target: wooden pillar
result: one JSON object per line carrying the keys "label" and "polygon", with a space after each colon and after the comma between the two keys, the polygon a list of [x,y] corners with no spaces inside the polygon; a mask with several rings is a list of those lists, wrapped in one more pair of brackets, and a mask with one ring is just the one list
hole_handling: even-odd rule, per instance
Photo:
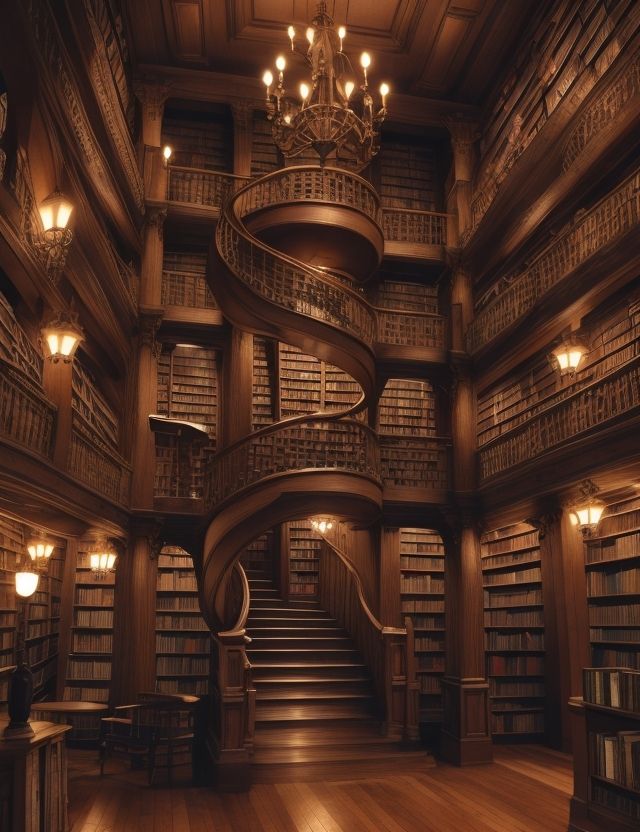
{"label": "wooden pillar", "polygon": [[228,346],[224,353],[223,372],[224,389],[223,394],[223,444],[227,446],[251,433],[252,429],[253,362],[253,335],[233,326],[229,339]]}
{"label": "wooden pillar", "polygon": [[582,697],[582,669],[590,665],[589,635],[586,576],[584,566],[584,543],[581,533],[572,525],[567,507],[561,508],[541,518],[540,537],[545,633],[545,730],[547,743],[564,751],[570,751],[575,747],[571,729],[572,721],[569,708],[569,699]]}
{"label": "wooden pillar", "polygon": [[252,119],[253,109],[248,103],[233,103],[232,108],[234,131],[234,160],[233,171],[235,175],[249,176],[251,172],[252,130],[253,130]]}
{"label": "wooden pillar", "polygon": [[151,207],[147,211],[141,267],[140,304],[141,308],[160,306],[162,293],[162,281],[164,246],[164,224],[167,214],[166,207]]}
{"label": "wooden pillar", "polygon": [[378,583],[380,595],[379,599],[380,621],[385,626],[405,626],[401,611],[400,596],[401,592],[400,583],[400,535],[399,528],[382,527],[381,531],[380,548],[380,579]]}
{"label": "wooden pillar", "polygon": [[457,214],[458,220],[458,233],[461,237],[472,226],[471,209],[471,190],[475,164],[475,156],[474,143],[479,134],[475,123],[453,118],[447,121],[447,126],[450,134],[453,157],[453,184],[448,197],[448,212]]}
{"label": "wooden pillar", "polygon": [[67,471],[68,464],[72,427],[72,363],[67,363],[63,361],[53,362],[45,359],[43,370],[43,386],[48,397],[57,407],[53,456],[53,463],[56,468],[62,471]]}
{"label": "wooden pillar", "polygon": [[74,538],[66,538],[65,556],[60,593],[60,612],[59,639],[56,684],[56,700],[62,700],[67,672],[67,661],[71,648],[71,642],[73,621],[74,599],[78,546],[78,540]]}
{"label": "wooden pillar", "polygon": [[136,523],[133,527],[127,551],[119,560],[116,574],[114,608],[114,635],[111,698],[114,705],[134,703],[139,693],[154,690],[156,677],[156,643],[155,620],[157,567],[155,555],[156,526],[152,524]]}
{"label": "wooden pillar", "polygon": [[166,198],[167,165],[162,154],[162,125],[165,103],[169,93],[169,87],[161,84],[148,82],[134,83],[134,92],[141,104],[141,146],[139,150],[139,157],[142,166],[146,200],[158,201]]}

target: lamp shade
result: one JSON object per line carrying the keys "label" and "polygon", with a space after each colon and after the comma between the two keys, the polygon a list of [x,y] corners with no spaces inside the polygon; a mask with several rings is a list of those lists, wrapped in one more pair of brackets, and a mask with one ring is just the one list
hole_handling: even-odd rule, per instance
{"label": "lamp shade", "polygon": [[574,508],[570,514],[572,524],[578,527],[583,533],[593,531],[597,526],[602,516],[605,506],[598,501],[591,501],[581,506]]}
{"label": "lamp shade", "polygon": [[23,571],[15,573],[15,580],[16,592],[20,597],[29,598],[36,592],[39,580],[39,576],[37,573],[28,571]]}
{"label": "lamp shade", "polygon": [[116,562],[117,556],[114,552],[103,552],[101,553],[92,553],[90,556],[90,569],[95,572],[105,573],[113,570]]}
{"label": "lamp shade", "polygon": [[73,210],[73,206],[70,201],[66,198],[62,192],[56,189],[41,204],[39,210],[43,226],[45,232],[55,229],[66,229],[71,214]]}
{"label": "lamp shade", "polygon": [[37,536],[30,539],[27,543],[26,548],[33,565],[39,567],[46,566],[54,550],[54,544],[43,536]]}
{"label": "lamp shade", "polygon": [[575,373],[583,357],[588,351],[586,345],[577,339],[572,339],[564,342],[552,350],[552,360],[560,371],[561,375],[566,375]]}
{"label": "lamp shade", "polygon": [[83,331],[73,316],[60,313],[41,329],[46,357],[55,362],[61,360],[68,364],[72,360],[79,345],[84,339]]}

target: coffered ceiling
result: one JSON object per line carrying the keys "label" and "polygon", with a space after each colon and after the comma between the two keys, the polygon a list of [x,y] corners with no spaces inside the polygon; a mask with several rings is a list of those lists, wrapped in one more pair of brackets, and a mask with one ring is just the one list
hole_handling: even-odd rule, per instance
{"label": "coffered ceiling", "polygon": [[[347,25],[345,52],[358,54],[365,48],[372,53],[371,80],[388,80],[395,92],[470,103],[481,103],[494,81],[501,64],[506,60],[534,14],[539,14],[547,0],[328,0],[327,6],[337,25]],[[128,37],[135,62],[142,65],[203,69],[258,78],[279,51],[286,52],[289,46],[286,30],[289,24],[296,26],[301,39],[316,10],[317,0],[122,0],[129,31]]]}

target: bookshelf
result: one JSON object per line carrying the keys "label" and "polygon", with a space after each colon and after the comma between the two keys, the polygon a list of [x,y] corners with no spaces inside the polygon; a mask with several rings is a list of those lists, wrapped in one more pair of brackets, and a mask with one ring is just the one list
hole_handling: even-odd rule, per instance
{"label": "bookshelf", "polygon": [[172,161],[175,165],[219,171],[233,172],[232,150],[233,146],[233,128],[230,116],[227,112],[207,110],[200,111],[182,110],[175,108],[166,108],[164,115],[162,129],[162,142],[171,146],[173,150]]}
{"label": "bookshelf", "polygon": [[0,516],[0,708],[4,710],[7,705],[9,675],[16,661],[16,634],[18,622],[17,600],[14,575],[23,549],[24,537],[21,524],[7,518]]}
{"label": "bookshelf", "polygon": [[443,541],[439,534],[433,530],[409,527],[399,529],[400,551],[400,585],[402,617],[409,616],[414,625],[416,663],[420,694],[420,723],[442,722],[442,693],[441,682],[445,667],[445,554]]}
{"label": "bookshelf", "polygon": [[640,672],[624,668],[586,668],[583,675],[584,707],[587,736],[587,788],[589,817],[597,822],[602,830],[637,830],[640,825]]}
{"label": "bookshelf", "polygon": [[[73,617],[70,654],[67,660],[66,676],[63,699],[69,701],[91,701],[101,703],[109,703],[112,659],[115,573],[111,572],[96,579],[90,568],[89,541],[83,540],[78,543],[78,555],[75,575]],[[97,731],[96,717],[83,717],[74,722],[74,737],[79,740],[85,734],[94,737]]]}
{"label": "bookshelf", "polygon": [[260,176],[278,169],[282,166],[278,151],[273,139],[271,123],[267,120],[266,113],[253,110],[252,129],[251,168],[251,176]]}
{"label": "bookshelf", "polygon": [[272,343],[265,338],[258,336],[254,336],[253,343],[253,376],[252,399],[252,423],[253,431],[271,424],[278,419],[274,407],[275,401],[273,380],[276,376],[274,364],[274,352],[272,348]]}
{"label": "bookshelf", "polygon": [[281,418],[326,410],[343,410],[354,404],[360,396],[360,389],[357,383],[346,373],[340,369],[303,352],[297,348],[280,342],[278,356],[280,387],[280,400]]}
{"label": "bookshelf", "polygon": [[156,691],[162,693],[204,695],[208,690],[211,636],[200,610],[195,572],[191,555],[180,547],[164,546],[159,554],[156,594]]}
{"label": "bookshelf", "polygon": [[379,156],[379,191],[383,207],[389,207],[433,211],[437,210],[436,188],[436,154],[434,148],[427,143],[424,138],[416,137],[414,141],[409,141],[404,137],[389,135],[384,138]]}
{"label": "bookshelf", "polygon": [[81,427],[113,449],[118,450],[118,438],[119,428],[118,419],[115,413],[99,390],[92,375],[83,366],[77,358],[72,365],[72,405],[75,423],[79,422]]}
{"label": "bookshelf", "polygon": [[205,247],[200,248],[193,245],[186,247],[175,245],[165,245],[163,253],[163,268],[161,294],[161,302],[163,306],[171,306],[186,307],[198,309],[218,309],[217,304],[206,280],[207,251]]}
{"label": "bookshelf", "polygon": [[215,350],[191,345],[166,345],[158,358],[157,385],[157,414],[171,418],[204,426],[209,435],[208,443],[200,442],[182,441],[176,433],[156,433],[156,463],[154,493],[156,497],[198,497],[202,496],[205,458],[204,447],[215,448],[216,444],[218,416],[218,355]]}
{"label": "bookshelf", "polygon": [[388,309],[396,309],[413,312],[435,314],[439,314],[438,301],[438,287],[406,281],[383,279],[374,292],[374,301],[377,306]]}
{"label": "bookshelf", "polygon": [[485,650],[490,691],[490,706],[494,740],[513,741],[539,739],[544,732],[544,614],[542,593],[541,562],[538,530],[525,522],[486,533],[481,540],[481,549],[484,595]]}
{"label": "bookshelf", "polygon": [[595,534],[585,540],[585,565],[587,581],[588,605],[592,662],[595,667],[623,667],[640,670],[640,498],[635,497],[608,506]]}
{"label": "bookshelf", "polygon": [[241,556],[241,562],[249,577],[255,577],[261,579],[272,579],[274,575],[273,551],[274,547],[274,530],[269,530],[250,543],[245,549]]}
{"label": "bookshelf", "polygon": [[433,389],[428,382],[408,379],[390,379],[386,384],[379,401],[378,412],[378,430],[380,434],[389,436],[426,437],[436,435],[436,407]]}
{"label": "bookshelf", "polygon": [[14,311],[7,298],[0,291],[0,358],[15,366],[40,388],[42,386],[43,358],[40,352],[34,347],[26,333],[17,321]]}
{"label": "bookshelf", "polygon": [[289,593],[290,597],[316,598],[318,593],[319,559],[322,538],[313,530],[309,521],[300,520],[288,523],[286,527],[289,538]]}

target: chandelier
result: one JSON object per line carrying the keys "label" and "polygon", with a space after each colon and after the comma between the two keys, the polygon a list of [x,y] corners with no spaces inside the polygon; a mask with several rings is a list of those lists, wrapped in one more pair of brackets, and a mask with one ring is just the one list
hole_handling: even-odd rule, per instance
{"label": "chandelier", "polygon": [[365,166],[378,151],[380,127],[386,115],[386,100],[390,87],[385,83],[380,85],[381,106],[374,114],[374,102],[369,90],[367,71],[371,63],[371,56],[366,51],[361,54],[362,83],[358,84],[351,62],[342,49],[346,31],[344,25],[335,30],[333,19],[327,13],[325,2],[319,2],[314,20],[306,31],[307,48],[305,52],[296,45],[296,32],[293,26],[287,27],[292,53],[305,59],[311,72],[310,83],[302,82],[299,86],[299,99],[289,96],[284,86],[284,77],[287,61],[283,54],[276,58],[277,81],[274,86],[274,74],[268,69],[263,76],[267,97],[267,114],[272,123],[274,141],[286,158],[295,158],[309,150],[316,151],[322,166],[331,154],[335,154],[339,161],[359,169]]}

